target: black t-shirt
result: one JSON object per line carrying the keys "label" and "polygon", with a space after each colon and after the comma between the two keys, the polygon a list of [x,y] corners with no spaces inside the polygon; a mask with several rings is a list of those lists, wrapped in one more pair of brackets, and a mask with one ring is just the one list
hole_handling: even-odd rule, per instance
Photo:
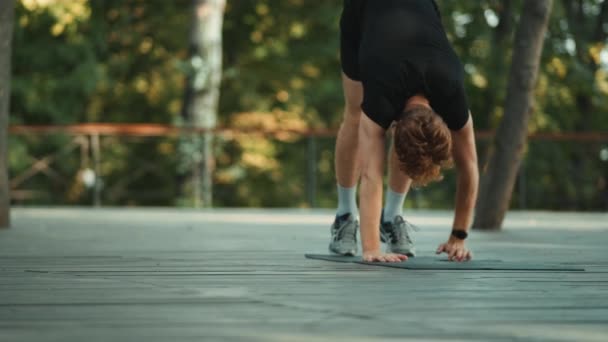
{"label": "black t-shirt", "polygon": [[[464,87],[464,74],[462,64],[453,50],[442,25],[439,10],[434,0],[346,0],[341,22],[342,39],[358,42],[354,65],[358,65],[357,75],[364,87],[363,111],[376,123],[386,129],[402,115],[407,100],[414,95],[420,93],[425,95],[434,111],[441,116],[451,130],[459,130],[468,122],[469,112]],[[353,53],[345,50],[343,42],[342,54]],[[349,56],[343,56],[343,67]]]}

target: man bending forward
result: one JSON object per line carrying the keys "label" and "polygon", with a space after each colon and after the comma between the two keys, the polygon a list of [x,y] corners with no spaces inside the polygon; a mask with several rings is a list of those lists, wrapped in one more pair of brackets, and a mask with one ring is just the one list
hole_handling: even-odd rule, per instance
{"label": "man bending forward", "polygon": [[[479,179],[472,118],[469,112],[463,84],[463,67],[448,40],[442,25],[439,10],[434,0],[345,0],[341,21],[341,56],[343,85],[345,97],[345,115],[337,138],[335,163],[339,202],[336,218],[331,228],[332,238],[329,247],[332,252],[341,255],[353,255],[357,253],[358,211],[356,201],[356,186],[360,179],[360,226],[364,261],[399,262],[417,254],[412,239],[412,225],[402,217],[402,207],[410,185],[424,186],[441,178],[441,170],[455,163],[458,172],[455,212],[452,230],[446,242],[439,246],[437,253],[447,253],[451,261],[467,261],[472,257],[464,242],[469,228],[476,199]],[[383,177],[385,164],[385,134],[389,129],[393,130],[391,151],[389,155],[389,176],[384,208],[382,204]],[[387,252],[381,251],[380,241],[387,242]]]}

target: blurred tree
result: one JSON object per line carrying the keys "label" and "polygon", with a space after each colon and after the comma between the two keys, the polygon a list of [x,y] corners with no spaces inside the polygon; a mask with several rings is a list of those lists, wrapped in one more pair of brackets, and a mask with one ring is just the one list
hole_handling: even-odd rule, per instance
{"label": "blurred tree", "polygon": [[518,170],[522,160],[528,132],[528,124],[533,101],[533,93],[537,78],[542,51],[552,6],[554,0],[525,0],[521,18],[516,32],[513,56],[505,106],[505,114],[498,129],[493,146],[494,151],[490,160],[488,170],[482,177],[480,192],[474,223],[474,227],[482,229],[500,229],[511,198]]}
{"label": "blurred tree", "polygon": [[[587,117],[593,110],[593,87],[595,74],[600,66],[600,54],[608,34],[605,25],[608,24],[608,1],[602,1],[599,9],[599,13],[593,13],[586,0],[562,0],[562,2],[569,29],[570,37],[574,45],[575,62],[577,66],[585,69],[585,83],[581,85],[574,90],[574,94],[575,101],[581,115],[577,121],[576,125],[578,130],[590,130],[592,122]],[[597,15],[593,20],[585,14],[589,12]]]}
{"label": "blurred tree", "polygon": [[[338,56],[338,21],[341,3],[336,1],[318,2],[295,0],[262,0],[258,1],[229,1],[226,10],[224,36],[225,67],[220,106],[220,122],[226,126],[239,128],[298,129],[334,127],[339,121],[342,102]],[[291,206],[306,207],[306,167],[308,160],[306,141],[294,134],[284,133],[277,136],[245,135],[219,138],[215,199],[226,206]],[[334,200],[331,163],[333,152],[333,137],[320,142],[319,180],[318,203],[333,205]]]}
{"label": "blurred tree", "polygon": [[10,226],[10,188],[8,174],[8,129],[10,100],[11,68],[11,55],[14,9],[14,0],[6,0],[0,2],[0,228],[5,228]]}
{"label": "blurred tree", "polygon": [[[562,4],[569,31],[569,38],[574,44],[574,57],[572,61],[573,67],[580,70],[577,74],[580,78],[571,89],[573,99],[578,113],[574,122],[573,129],[579,131],[589,131],[595,128],[594,114],[599,108],[597,99],[598,91],[596,79],[601,64],[600,57],[608,35],[606,27],[608,23],[608,1],[603,1],[599,7],[594,9],[588,1],[578,0],[562,0]],[[586,160],[589,156],[582,154],[573,155],[569,163],[574,182],[583,183],[588,167]],[[584,186],[577,186],[569,197],[575,206],[583,210],[582,205],[576,203],[584,203]]]}
{"label": "blurred tree", "polygon": [[[194,0],[193,7],[194,16],[190,37],[190,72],[188,76],[183,106],[183,116],[188,126],[212,129],[216,127],[217,121],[222,71],[222,31],[225,6],[225,0]],[[182,157],[191,164],[192,176],[188,185],[193,191],[194,207],[212,207],[213,175],[215,167],[215,158],[213,148],[213,133],[205,132],[201,137],[197,134],[181,144],[185,153]]]}
{"label": "blurred tree", "polygon": [[[91,122],[138,123],[177,123],[180,116],[184,63],[187,57],[187,41],[191,0],[157,1],[125,0],[121,1],[55,0],[43,1],[21,0],[16,2],[12,63],[13,75],[11,107],[11,124],[61,124]],[[126,205],[173,205],[177,203],[175,173],[177,156],[174,138],[148,139],[106,136],[102,138],[102,160],[100,177],[104,184],[102,200],[105,204]],[[61,162],[53,165],[54,170],[67,180],[67,184],[51,182],[41,174],[30,179],[19,190],[38,189],[36,196],[25,203],[89,204],[91,195],[77,171],[82,167],[90,167],[86,160],[82,165],[78,154],[62,156]],[[14,137],[11,142],[11,166],[14,174],[28,169],[31,158],[53,153],[70,142],[69,136],[53,135],[42,138],[26,137]]]}

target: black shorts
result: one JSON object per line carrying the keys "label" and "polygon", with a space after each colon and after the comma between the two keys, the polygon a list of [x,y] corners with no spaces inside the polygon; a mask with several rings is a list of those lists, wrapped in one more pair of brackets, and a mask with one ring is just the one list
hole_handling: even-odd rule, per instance
{"label": "black shorts", "polygon": [[357,81],[361,81],[359,66],[359,55],[361,39],[363,6],[365,6],[365,0],[344,0],[344,4],[342,14],[340,20],[340,55],[342,71],[351,79]]}

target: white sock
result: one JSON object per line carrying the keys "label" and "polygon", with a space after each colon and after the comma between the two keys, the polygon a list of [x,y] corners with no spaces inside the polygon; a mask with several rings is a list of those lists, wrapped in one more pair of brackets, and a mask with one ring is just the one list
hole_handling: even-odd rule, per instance
{"label": "white sock", "polygon": [[392,222],[396,216],[402,216],[403,211],[403,207],[406,195],[406,193],[398,193],[387,187],[385,198],[385,205],[383,211],[383,222]]}
{"label": "white sock", "polygon": [[349,188],[342,187],[338,183],[337,187],[338,193],[338,202],[337,215],[340,216],[344,215],[348,213],[352,214],[354,217],[358,217],[358,211],[356,199],[356,186]]}

